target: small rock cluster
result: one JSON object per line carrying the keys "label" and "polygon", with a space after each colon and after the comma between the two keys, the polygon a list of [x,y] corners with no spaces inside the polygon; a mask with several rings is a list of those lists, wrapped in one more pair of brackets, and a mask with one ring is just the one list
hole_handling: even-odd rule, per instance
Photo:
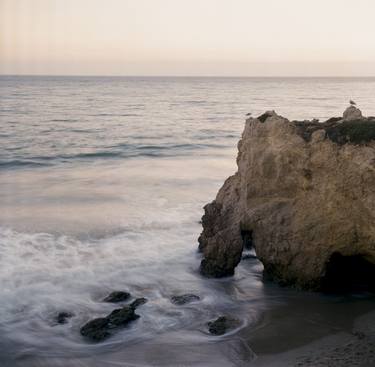
{"label": "small rock cluster", "polygon": [[[95,342],[99,342],[111,336],[115,332],[128,325],[133,321],[137,320],[141,316],[136,313],[136,309],[147,302],[147,298],[138,298],[128,304],[124,305],[120,308],[115,309],[105,317],[96,318],[89,321],[81,327],[80,334],[89,340]],[[211,334],[219,336],[224,334],[228,331],[239,326],[239,321],[227,316],[221,316],[217,319],[207,323],[208,330]],[[199,301],[200,297],[191,293],[175,295],[170,298],[171,303],[177,306],[180,306]],[[120,291],[114,291],[104,298],[102,302],[119,303],[127,301],[131,298],[131,293]],[[63,324],[67,323],[68,319],[75,315],[69,312],[59,312],[56,318],[57,324]]]}

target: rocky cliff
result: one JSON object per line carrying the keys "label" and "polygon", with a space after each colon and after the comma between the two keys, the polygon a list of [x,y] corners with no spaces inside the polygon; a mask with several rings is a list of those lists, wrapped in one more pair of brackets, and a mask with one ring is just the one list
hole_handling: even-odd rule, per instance
{"label": "rocky cliff", "polygon": [[309,289],[320,289],[344,282],[352,282],[360,286],[375,286],[375,118],[365,118],[356,107],[351,106],[344,113],[343,117],[332,118],[324,122],[313,121],[291,121],[271,111],[247,120],[242,137],[238,144],[237,172],[226,180],[213,202],[205,206],[205,213],[202,219],[203,231],[199,239],[199,248],[203,255],[201,271],[204,275],[218,277],[232,275],[241,258],[243,247],[253,247],[268,276],[281,283]]}

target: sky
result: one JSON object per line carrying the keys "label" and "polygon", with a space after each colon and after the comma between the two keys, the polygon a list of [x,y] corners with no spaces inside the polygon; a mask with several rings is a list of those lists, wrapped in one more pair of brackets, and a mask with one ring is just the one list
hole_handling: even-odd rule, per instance
{"label": "sky", "polygon": [[151,0],[0,0],[0,74],[94,75],[126,75],[249,76],[375,76],[375,32],[374,28],[375,0]]}

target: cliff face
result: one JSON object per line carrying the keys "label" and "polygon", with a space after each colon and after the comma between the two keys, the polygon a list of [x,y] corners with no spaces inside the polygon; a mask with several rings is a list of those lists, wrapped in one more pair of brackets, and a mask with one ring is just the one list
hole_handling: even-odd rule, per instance
{"label": "cliff face", "polygon": [[[363,276],[369,276],[374,269],[370,267],[375,261],[375,118],[363,118],[359,110],[351,106],[344,114],[345,119],[333,118],[323,123],[315,121],[290,121],[273,112],[267,112],[257,118],[248,118],[242,137],[238,144],[237,172],[226,180],[213,202],[205,206],[205,213],[202,219],[203,231],[199,239],[199,247],[203,254],[201,265],[201,274],[218,277],[231,275],[240,260],[244,246],[253,246],[268,276],[282,283],[310,289],[321,289],[327,281],[326,276],[337,264],[331,263],[338,258],[356,258],[371,269]],[[349,262],[347,271],[355,272],[358,267]]]}

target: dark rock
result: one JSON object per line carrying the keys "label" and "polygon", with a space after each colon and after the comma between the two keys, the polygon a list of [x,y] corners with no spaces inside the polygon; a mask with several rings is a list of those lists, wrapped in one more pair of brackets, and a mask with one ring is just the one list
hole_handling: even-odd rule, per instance
{"label": "dark rock", "polygon": [[292,121],[296,128],[296,132],[306,141],[310,143],[312,134],[317,130],[321,130],[326,132],[328,138],[332,141],[340,145],[349,144],[365,144],[375,139],[375,121],[371,118],[360,117],[348,119],[344,119],[339,117],[333,117],[322,123],[318,123],[314,121]]}
{"label": "dark rock", "polygon": [[171,298],[171,302],[176,305],[182,305],[196,301],[200,301],[200,297],[196,295],[192,294],[184,294],[182,295],[176,296],[172,296]]}
{"label": "dark rock", "polygon": [[338,122],[342,120],[342,117],[332,117],[330,118],[324,122],[328,123],[337,122]]}
{"label": "dark rock", "polygon": [[90,321],[85,324],[80,330],[81,335],[85,336],[93,341],[98,342],[103,340],[111,335],[110,330],[121,326],[125,326],[132,321],[137,319],[141,316],[135,314],[133,307],[129,306],[125,306],[119,309],[116,309],[107,316],[103,318],[97,318]]}
{"label": "dark rock", "polygon": [[81,335],[86,337],[96,342],[101,341],[110,336],[108,329],[109,322],[108,318],[97,318],[90,321],[83,326],[80,330]]}
{"label": "dark rock", "polygon": [[66,319],[68,319],[74,316],[74,314],[70,312],[59,312],[56,318],[56,322],[59,324],[65,324],[69,321]]}
{"label": "dark rock", "polygon": [[115,291],[111,293],[107,296],[107,297],[103,299],[103,303],[104,302],[116,303],[125,301],[129,299],[131,295],[130,294],[130,293],[122,291]]}
{"label": "dark rock", "polygon": [[232,329],[238,326],[239,325],[239,321],[230,317],[222,316],[220,317],[214,321],[208,322],[208,324],[209,332],[214,335],[221,335],[226,334],[227,330]]}
{"label": "dark rock", "polygon": [[142,297],[143,298],[139,298],[135,299],[132,303],[130,303],[129,307],[133,308],[134,309],[135,309],[140,306],[146,303],[147,303],[148,300],[147,299]]}
{"label": "dark rock", "polygon": [[[233,265],[233,266],[228,265],[224,263],[223,265],[218,263],[214,263],[211,259],[207,258],[202,259],[200,266],[200,272],[203,276],[210,277],[222,278],[234,275],[234,269],[237,265],[241,259],[241,256],[238,256],[239,261],[232,261]],[[225,258],[225,256],[222,257]]]}
{"label": "dark rock", "polygon": [[354,120],[346,121],[340,124],[331,127],[326,130],[328,138],[332,141],[340,145],[347,144],[363,144],[375,140],[375,123],[366,119],[362,119],[358,120]]}
{"label": "dark rock", "polygon": [[135,310],[133,307],[129,306],[125,306],[119,309],[116,309],[109,314],[106,318],[108,320],[109,324],[108,323],[109,328],[110,328],[127,325],[129,322],[137,319],[141,316],[135,314]]}

